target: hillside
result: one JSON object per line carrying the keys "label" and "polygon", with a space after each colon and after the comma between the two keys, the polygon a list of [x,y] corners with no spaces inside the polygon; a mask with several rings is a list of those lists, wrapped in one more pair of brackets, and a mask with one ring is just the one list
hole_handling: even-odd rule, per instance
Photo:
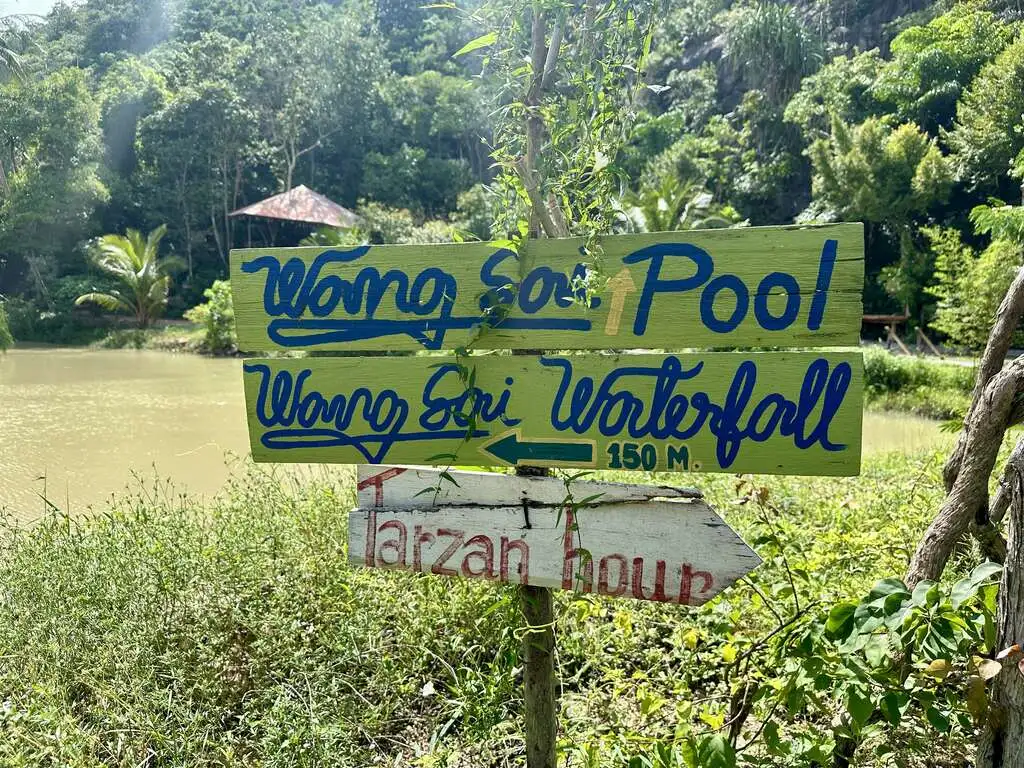
{"label": "hillside", "polygon": [[[483,31],[471,5],[459,11],[402,0],[354,2],[90,0],[56,7],[43,19],[6,19],[4,47],[17,56],[0,87],[0,287],[16,338],[66,342],[82,336],[83,313],[72,309],[76,296],[104,285],[88,264],[88,242],[101,234],[168,225],[164,247],[186,265],[170,291],[172,317],[198,302],[213,281],[226,275],[228,250],[244,245],[295,244],[311,230],[229,217],[236,209],[302,183],[361,214],[365,227],[355,237],[378,242],[421,242],[489,235],[493,201],[485,189],[493,171],[488,149],[497,93],[484,70],[485,51],[454,58],[452,54]],[[913,321],[967,347],[978,342],[962,315],[988,313],[1018,254],[974,231],[968,214],[992,197],[1015,203],[1020,193],[1014,164],[1024,144],[1019,127],[1020,43],[1017,4],[1003,0],[961,3],[812,1],[790,4],[672,0],[655,28],[641,109],[615,162],[621,174],[619,231],[844,219],[868,222],[867,309],[886,313],[908,307]],[[835,139],[849,135],[848,152]]]}

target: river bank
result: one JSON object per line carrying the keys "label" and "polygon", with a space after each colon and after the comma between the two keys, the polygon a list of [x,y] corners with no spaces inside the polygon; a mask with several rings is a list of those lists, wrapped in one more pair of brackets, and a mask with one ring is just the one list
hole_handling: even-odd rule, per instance
{"label": "river bank", "polygon": [[148,329],[130,329],[120,328],[111,330],[103,337],[89,344],[89,349],[132,349],[194,354],[212,357],[240,357],[237,349],[211,351],[206,344],[204,329],[196,324],[184,322],[175,322]]}
{"label": "river bank", "polygon": [[865,349],[865,406],[872,409],[908,413],[927,418],[945,421],[961,420],[969,404],[975,378],[975,365],[920,358],[914,358],[892,355],[880,347]]}

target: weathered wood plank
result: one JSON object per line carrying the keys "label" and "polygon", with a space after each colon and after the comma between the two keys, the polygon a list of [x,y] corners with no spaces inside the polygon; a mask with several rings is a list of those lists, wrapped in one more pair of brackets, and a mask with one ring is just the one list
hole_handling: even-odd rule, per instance
{"label": "weathered wood plank", "polygon": [[[603,238],[599,272],[608,279],[587,297],[579,284],[588,280],[587,259],[580,255],[582,240],[531,240],[524,260],[497,243],[357,247],[345,250],[319,248],[233,250],[231,278],[239,342],[241,349],[396,350],[455,349],[473,340],[479,349],[673,349],[719,347],[852,346],[858,344],[864,272],[862,224],[840,224],[815,227],[772,227],[612,236]],[[498,324],[481,335],[477,333],[487,306],[500,308],[490,315]]]}
{"label": "weathered wood plank", "polygon": [[244,377],[251,446],[256,461],[368,464],[395,463],[510,466],[519,464],[609,469],[817,475],[851,475],[860,471],[862,362],[860,353],[714,353],[679,355],[629,355],[477,356],[461,369],[447,357],[277,359],[246,361]]}
{"label": "weathered wood plank", "polygon": [[[485,472],[458,471],[450,474],[456,478],[457,485],[442,476],[443,470],[420,466],[359,465],[357,469],[358,503],[359,507],[420,508],[427,502],[434,506],[480,505],[483,499],[490,505],[521,506],[525,499],[530,506],[565,506],[568,490],[563,480],[550,477],[526,477]],[[596,498],[594,504],[623,504],[649,502],[656,498],[700,499],[701,491],[674,487],[577,480],[571,483],[571,494],[576,501]],[[423,493],[427,489],[438,489],[437,492]]]}
{"label": "weathered wood plank", "polygon": [[605,506],[577,510],[546,507],[530,510],[528,523],[522,507],[456,506],[418,509],[369,508],[352,511],[349,521],[349,560],[356,565],[520,584],[687,605],[700,605],[758,566],[762,560],[703,502],[695,499]]}

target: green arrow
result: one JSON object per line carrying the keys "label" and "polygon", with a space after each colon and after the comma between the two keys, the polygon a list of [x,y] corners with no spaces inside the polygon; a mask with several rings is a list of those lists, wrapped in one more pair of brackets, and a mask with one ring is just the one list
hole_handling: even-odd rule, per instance
{"label": "green arrow", "polygon": [[595,445],[594,440],[523,440],[520,430],[512,430],[498,436],[481,447],[481,451],[494,457],[506,464],[514,466],[521,464],[540,466],[551,466],[574,465],[591,467],[595,465],[594,453]]}

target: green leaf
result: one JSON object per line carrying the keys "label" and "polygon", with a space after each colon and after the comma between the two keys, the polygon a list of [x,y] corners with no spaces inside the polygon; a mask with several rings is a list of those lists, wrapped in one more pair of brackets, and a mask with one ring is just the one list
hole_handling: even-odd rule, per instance
{"label": "green leaf", "polygon": [[424,460],[428,463],[443,460],[451,460],[453,461],[458,458],[457,454],[449,453],[440,453],[427,458]]}
{"label": "green leaf", "polygon": [[788,754],[789,750],[789,744],[782,742],[780,735],[778,723],[771,721],[765,727],[763,733],[763,739],[771,755],[782,756]]}
{"label": "green leaf", "polygon": [[867,598],[871,600],[892,595],[898,594],[910,597],[909,591],[904,583],[898,579],[891,578],[877,581]]}
{"label": "green leaf", "polygon": [[881,666],[889,648],[888,640],[886,635],[876,635],[871,637],[863,649],[865,657],[870,665],[877,668]]}
{"label": "green leaf", "polygon": [[497,33],[492,31],[478,37],[468,42],[453,55],[453,59],[480,49],[490,46],[497,42]]}
{"label": "green leaf", "polygon": [[950,592],[950,602],[953,608],[957,609],[965,602],[973,598],[977,591],[977,587],[970,578],[964,578],[955,583]]}
{"label": "green leaf", "polygon": [[826,625],[826,631],[829,636],[835,639],[843,639],[849,636],[853,628],[854,621],[854,617],[857,607],[857,603],[850,601],[846,601],[836,605],[830,610]]}
{"label": "green leaf", "polygon": [[734,768],[736,764],[736,754],[728,740],[722,734],[717,734],[702,741],[698,750],[698,764],[703,768]]}
{"label": "green leaf", "polygon": [[983,631],[986,648],[991,652],[995,647],[997,636],[997,629],[995,622],[991,613],[986,612],[984,616],[984,629]]}
{"label": "green leaf", "polygon": [[922,608],[926,608],[938,601],[938,584],[930,580],[923,580],[915,588],[911,598],[914,605]]}
{"label": "green leaf", "polygon": [[862,727],[868,720],[875,710],[874,704],[866,692],[859,688],[855,687],[851,687],[847,692],[846,701],[846,708],[851,718],[858,728]]}
{"label": "green leaf", "polygon": [[903,693],[895,692],[892,691],[885,694],[880,703],[880,710],[888,722],[894,726],[898,726],[909,703],[909,696]]}
{"label": "green leaf", "polygon": [[[927,636],[925,642],[928,643],[930,638],[948,653],[955,655],[958,651],[958,646],[954,629],[950,622],[944,619],[937,619],[930,624]],[[934,654],[937,656],[945,657],[945,654]]]}
{"label": "green leaf", "polygon": [[443,471],[439,474],[441,478],[451,483],[457,487],[461,487],[460,485],[451,473],[447,471]]}
{"label": "green leaf", "polygon": [[996,576],[1002,574],[1003,566],[997,563],[991,562],[986,562],[977,566],[970,574],[969,579],[975,586],[979,586],[991,580]]}
{"label": "green leaf", "polygon": [[950,727],[950,722],[948,716],[944,714],[934,707],[930,707],[926,712],[926,717],[932,726],[941,732],[947,732]]}

